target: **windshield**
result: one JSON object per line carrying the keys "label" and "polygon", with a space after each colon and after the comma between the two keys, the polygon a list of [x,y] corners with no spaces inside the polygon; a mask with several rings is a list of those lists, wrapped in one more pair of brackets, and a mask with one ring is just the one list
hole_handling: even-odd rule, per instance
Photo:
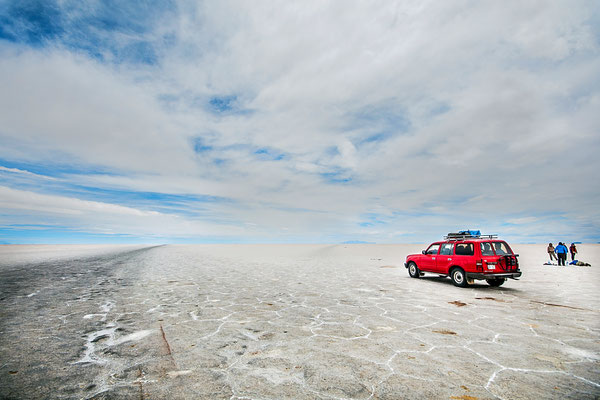
{"label": "windshield", "polygon": [[427,249],[426,254],[437,254],[440,246],[439,244],[433,244]]}

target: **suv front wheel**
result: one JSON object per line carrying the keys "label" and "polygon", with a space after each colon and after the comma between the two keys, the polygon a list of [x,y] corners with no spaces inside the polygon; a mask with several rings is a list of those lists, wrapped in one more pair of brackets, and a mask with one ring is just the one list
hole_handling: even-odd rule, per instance
{"label": "suv front wheel", "polygon": [[410,277],[415,278],[419,278],[420,276],[420,272],[417,266],[414,262],[410,262],[408,265],[408,270]]}
{"label": "suv front wheel", "polygon": [[452,281],[455,286],[462,287],[467,287],[468,284],[465,272],[462,268],[457,267],[453,269],[452,270],[450,276]]}

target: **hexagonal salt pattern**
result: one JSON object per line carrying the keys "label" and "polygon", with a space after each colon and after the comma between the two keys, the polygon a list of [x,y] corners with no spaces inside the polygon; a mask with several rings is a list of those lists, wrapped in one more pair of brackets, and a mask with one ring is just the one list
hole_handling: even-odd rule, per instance
{"label": "hexagonal salt pattern", "polygon": [[[29,248],[28,255],[5,257],[0,262],[0,398],[116,399],[120,398],[243,399],[387,399],[410,398],[478,399],[600,398],[600,330],[599,245],[580,245],[580,255],[593,267],[545,267],[545,246],[517,245],[524,276],[495,289],[480,282],[463,290],[436,276],[412,280],[403,265],[406,254],[422,250],[420,245],[213,245],[86,249],[56,249],[49,258],[49,249]],[[12,249],[0,247],[0,256]]]}

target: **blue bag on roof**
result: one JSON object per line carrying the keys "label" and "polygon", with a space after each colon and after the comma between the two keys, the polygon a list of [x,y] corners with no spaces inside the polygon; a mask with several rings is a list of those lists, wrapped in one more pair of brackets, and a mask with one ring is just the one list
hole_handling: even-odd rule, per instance
{"label": "blue bag on roof", "polygon": [[481,234],[480,230],[466,230],[462,231],[459,231],[459,234],[464,235],[469,235],[474,237],[478,237],[482,235]]}

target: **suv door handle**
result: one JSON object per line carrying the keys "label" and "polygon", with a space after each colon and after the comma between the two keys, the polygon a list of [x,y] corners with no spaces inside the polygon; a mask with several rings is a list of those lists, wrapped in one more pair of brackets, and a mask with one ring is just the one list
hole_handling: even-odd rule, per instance
{"label": "suv door handle", "polygon": [[453,258],[448,258],[447,261],[451,261],[452,259]]}

